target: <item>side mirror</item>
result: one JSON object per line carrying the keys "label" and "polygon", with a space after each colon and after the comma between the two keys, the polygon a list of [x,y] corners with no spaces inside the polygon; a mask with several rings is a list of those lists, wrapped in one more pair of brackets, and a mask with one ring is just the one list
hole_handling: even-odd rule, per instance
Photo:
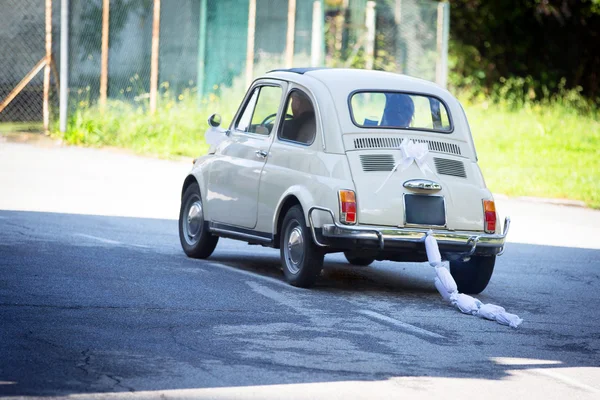
{"label": "side mirror", "polygon": [[220,126],[221,122],[221,116],[218,114],[212,114],[208,119],[208,123],[210,126],[215,128]]}

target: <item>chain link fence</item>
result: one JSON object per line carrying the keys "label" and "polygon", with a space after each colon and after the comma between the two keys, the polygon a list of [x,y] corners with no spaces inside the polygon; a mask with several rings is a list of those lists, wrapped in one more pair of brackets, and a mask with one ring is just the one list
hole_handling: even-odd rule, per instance
{"label": "chain link fence", "polygon": [[[440,44],[447,40],[447,30],[440,30],[440,9],[439,2],[408,0],[162,0],[159,17],[159,30],[153,29],[155,0],[109,0],[109,26],[103,26],[104,0],[69,0],[69,111],[94,106],[100,99],[102,75],[106,69],[107,101],[122,101],[146,109],[153,89],[151,85],[153,36],[158,42],[158,102],[165,104],[191,99],[201,106],[217,97],[222,99],[230,94],[232,101],[242,95],[251,79],[271,69],[295,66],[320,66],[370,68],[397,72],[432,80],[440,79],[436,69],[445,50]],[[44,23],[45,19],[45,0],[0,0],[0,54],[11,55],[0,59],[0,102],[45,55]],[[42,121],[43,73],[38,73],[0,114],[0,122],[15,121]],[[54,59],[58,60],[60,29],[60,0],[52,0],[52,47]],[[50,99],[52,116],[57,114],[57,78],[53,73]],[[103,29],[108,29],[108,65],[102,68]]]}
{"label": "chain link fence", "polygon": [[[327,66],[365,68],[371,65],[373,69],[400,73],[437,82],[445,86],[444,65],[440,66],[445,60],[447,49],[449,12],[448,3],[440,3],[436,1],[418,0],[380,0],[373,2],[366,0],[329,0],[326,15],[325,39],[327,48]],[[367,49],[369,39],[373,42],[373,54],[368,54]],[[374,27],[374,34],[369,38],[368,26],[371,22]],[[374,12],[369,15],[369,2],[374,6]]]}
{"label": "chain link fence", "polygon": [[[0,106],[2,110],[0,114],[0,131],[5,123],[11,123],[11,129],[17,129],[21,126],[41,125],[43,105],[43,87],[44,77],[43,68],[37,70],[33,69],[45,58],[45,0],[0,0],[0,54],[4,55],[0,59]],[[51,106],[57,106],[58,96],[56,68],[50,76],[50,85],[49,99]],[[32,76],[31,80],[16,95],[10,102],[4,102],[23,79]],[[54,16],[58,15],[59,10],[55,8],[51,11]]]}

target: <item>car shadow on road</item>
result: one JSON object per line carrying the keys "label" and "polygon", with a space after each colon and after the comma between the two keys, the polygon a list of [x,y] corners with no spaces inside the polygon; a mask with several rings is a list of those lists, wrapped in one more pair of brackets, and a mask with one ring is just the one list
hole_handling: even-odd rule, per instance
{"label": "car shadow on road", "polygon": [[[443,304],[432,283],[433,271],[425,264],[375,263],[371,268],[349,267],[341,257],[328,256],[322,276],[313,290],[302,290],[268,282],[273,279],[283,282],[278,252],[223,240],[209,261],[188,259],[179,248],[175,221],[119,217],[0,211],[0,396],[64,396],[72,394],[143,392],[139,397],[148,397],[160,391],[229,388],[243,395],[257,386],[357,382],[377,382],[408,377],[428,379],[445,378],[498,381],[523,373],[543,375],[544,369],[557,375],[557,368],[592,368],[597,375],[600,362],[600,338],[596,329],[600,316],[599,250],[511,243],[498,263],[491,284],[479,297],[482,301],[498,303],[525,318],[525,324],[517,330],[459,313]],[[445,339],[435,340],[412,334],[400,324],[409,324],[444,335]],[[358,306],[386,316],[392,321],[374,320],[355,311]],[[200,398],[211,394],[189,392],[190,396]],[[216,269],[214,262],[228,266]],[[588,390],[584,384],[574,390]]]}

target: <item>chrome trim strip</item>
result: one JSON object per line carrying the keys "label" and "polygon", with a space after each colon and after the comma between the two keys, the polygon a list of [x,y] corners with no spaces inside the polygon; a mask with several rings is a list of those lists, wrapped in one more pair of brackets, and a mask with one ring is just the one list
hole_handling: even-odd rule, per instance
{"label": "chrome trim strip", "polygon": [[[309,209],[308,214],[310,227],[314,242],[321,247],[327,247],[327,245],[319,242],[317,238],[312,217],[312,213],[316,210],[323,211],[329,213],[332,219],[333,224],[336,228],[344,230],[349,229],[350,230],[349,226],[340,225],[336,222],[334,214],[332,210],[327,208],[316,206],[314,206]],[[384,249],[384,239],[383,234],[376,229],[370,229],[369,231],[373,233],[376,237],[379,242],[380,249]],[[323,228],[324,230],[326,226],[333,226],[331,225],[324,225]]]}
{"label": "chrome trim strip", "polygon": [[271,243],[272,239],[267,238],[259,236],[249,234],[221,228],[215,228],[209,225],[209,231],[212,232],[225,234],[231,236],[238,238],[245,239],[249,239],[253,241],[257,241],[265,243]]}
{"label": "chrome trim strip", "polygon": [[[324,224],[322,227],[322,235],[325,237],[360,240],[377,240],[379,243],[379,247],[383,250],[386,241],[395,242],[407,242],[418,243],[424,241],[430,229],[403,228],[364,226],[346,226],[336,223],[333,211],[327,208],[317,206],[313,206],[308,210],[308,215],[310,227],[314,242],[321,247],[327,247],[328,245],[318,241],[316,234],[312,215],[315,210],[327,212],[331,216],[333,224]],[[440,244],[470,246],[470,250],[463,255],[468,258],[474,254],[478,246],[485,247],[501,247],[501,251],[496,255],[503,255],[505,247],[505,239],[508,233],[510,226],[510,217],[505,217],[503,234],[486,234],[474,235],[473,232],[459,231],[441,231],[431,230],[432,234]]]}
{"label": "chrome trim strip", "polygon": [[476,247],[480,239],[480,236],[473,236],[468,239],[467,244],[468,246],[470,242],[471,243],[471,247],[470,251],[465,254],[464,257],[470,257],[475,253]]}
{"label": "chrome trim strip", "polygon": [[[401,228],[384,228],[358,227],[354,229],[346,227],[341,227],[328,224],[323,226],[323,236],[337,238],[342,238],[364,240],[377,240],[378,238],[375,232],[380,232],[384,240],[392,242],[396,241],[411,242],[420,242],[424,241],[428,231],[427,229]],[[466,245],[473,246],[476,237],[480,237],[474,246],[491,247],[499,247],[503,246],[505,237],[503,235],[489,234],[473,235],[473,232],[445,232],[433,230],[433,235],[440,244],[445,244]]]}
{"label": "chrome trim strip", "polygon": [[404,182],[403,186],[408,189],[428,190],[433,191],[438,191],[442,189],[441,185],[436,182],[430,180],[424,179],[412,179]]}
{"label": "chrome trim strip", "polygon": [[[510,225],[511,221],[510,217],[506,217],[505,219],[504,226],[502,233],[505,238],[510,228]],[[497,255],[498,256],[504,255],[503,254],[505,250],[505,244]]]}
{"label": "chrome trim strip", "polygon": [[322,207],[317,206],[313,206],[308,210],[309,223],[314,242],[320,247],[327,247],[327,245],[319,242],[316,236],[316,234],[312,217],[312,213],[316,210],[324,211],[329,213],[331,216],[333,223],[333,224],[337,226],[333,212],[329,209]]}

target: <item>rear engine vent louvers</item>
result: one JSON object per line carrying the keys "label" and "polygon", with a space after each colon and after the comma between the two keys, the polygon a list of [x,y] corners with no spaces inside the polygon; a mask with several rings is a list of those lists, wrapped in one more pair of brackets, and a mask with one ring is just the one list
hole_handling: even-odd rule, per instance
{"label": "rear engine vent louvers", "polygon": [[426,142],[430,151],[446,153],[458,155],[461,155],[460,147],[455,144],[433,141],[421,140],[417,140],[420,142]]}
{"label": "rear engine vent louvers", "polygon": [[[354,139],[354,145],[355,149],[369,149],[392,148],[398,148],[403,140],[402,138],[394,137],[389,137],[387,138],[360,138]],[[455,144],[421,139],[412,139],[416,142],[423,143],[427,143],[429,151],[452,154],[457,155],[461,155],[461,151],[459,146]]]}
{"label": "rear engine vent louvers", "polygon": [[463,162],[454,160],[440,158],[434,157],[434,161],[437,173],[440,174],[458,177],[466,178],[466,173],[465,168]]}
{"label": "rear engine vent louvers", "polygon": [[360,159],[362,166],[364,172],[389,171],[393,169],[395,162],[393,155],[389,154],[368,154],[364,155],[360,155]]}
{"label": "rear engine vent louvers", "polygon": [[354,140],[355,149],[364,149],[387,148],[395,148],[399,147],[402,141],[402,138],[393,137],[391,138],[358,138]]}

